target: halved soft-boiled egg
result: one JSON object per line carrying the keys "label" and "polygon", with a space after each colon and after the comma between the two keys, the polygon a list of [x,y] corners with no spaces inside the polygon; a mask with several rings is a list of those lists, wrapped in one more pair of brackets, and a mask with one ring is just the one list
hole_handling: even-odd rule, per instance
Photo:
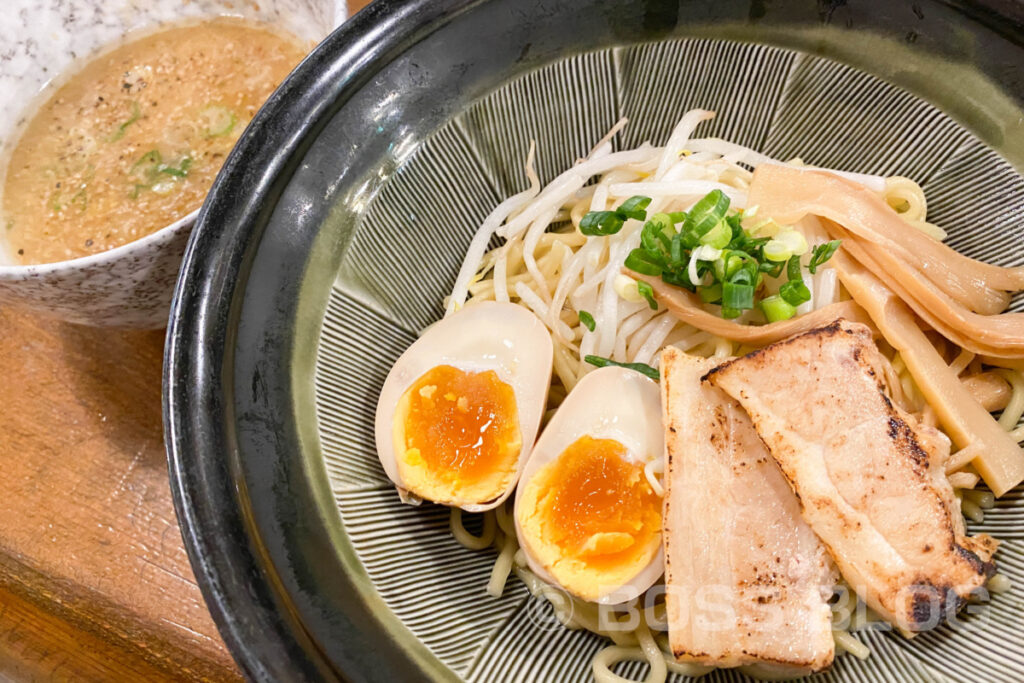
{"label": "halved soft-boiled egg", "polygon": [[390,372],[381,391],[376,414],[376,444],[383,469],[409,503],[424,499],[473,511],[489,510],[506,500],[517,483],[522,466],[536,438],[550,386],[553,349],[549,331],[530,310],[512,303],[484,302],[469,305],[431,327],[401,355]]}
{"label": "halved soft-boiled egg", "polygon": [[542,433],[525,467],[516,495],[515,518],[518,537],[532,571],[583,600],[611,604],[629,601],[646,591],[663,573],[661,536],[662,524],[662,501],[651,482],[649,463],[659,464],[664,457],[659,385],[633,370],[607,366],[587,374],[572,390]]}

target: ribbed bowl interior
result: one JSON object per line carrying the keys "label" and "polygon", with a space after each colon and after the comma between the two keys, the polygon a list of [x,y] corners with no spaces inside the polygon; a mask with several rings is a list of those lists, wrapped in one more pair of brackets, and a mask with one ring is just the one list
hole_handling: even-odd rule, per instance
{"label": "ribbed bowl interior", "polygon": [[[533,598],[513,576],[502,599],[492,599],[484,590],[495,554],[466,550],[450,537],[446,507],[402,505],[377,461],[372,424],[378,392],[392,363],[426,326],[439,318],[471,236],[496,203],[527,186],[523,165],[531,139],[537,141],[537,172],[545,183],[582,156],[624,115],[631,123],[614,140],[620,150],[648,141],[662,145],[682,113],[697,106],[718,112],[696,135],[722,137],[782,159],[798,157],[811,164],[845,170],[912,177],[926,189],[929,220],[949,231],[948,243],[970,256],[1005,265],[1024,265],[1024,180],[1006,161],[951,118],[916,96],[844,64],[787,49],[718,40],[676,39],[573,56],[524,76],[481,99],[417,147],[369,203],[342,264],[323,322],[316,372],[317,415],[324,461],[347,536],[371,581],[393,613],[401,637],[416,638],[457,675],[469,681],[591,681],[590,659],[608,642],[587,632],[566,630],[553,621],[548,604]],[[996,560],[1015,588],[958,620],[910,640],[891,633],[858,632],[874,653],[865,662],[846,655],[816,681],[1020,681],[1024,676],[1024,497],[1018,489],[1004,497],[971,532],[988,532],[1003,541]],[[741,674],[722,669],[703,678],[708,682],[746,680]],[[619,666],[620,675],[641,680],[647,665],[632,663]],[[1016,297],[1013,310],[1024,310],[1024,299]]]}

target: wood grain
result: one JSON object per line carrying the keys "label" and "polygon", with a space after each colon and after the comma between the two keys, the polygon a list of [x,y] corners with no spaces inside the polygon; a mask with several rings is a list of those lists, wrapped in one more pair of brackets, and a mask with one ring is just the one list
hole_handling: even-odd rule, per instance
{"label": "wood grain", "polygon": [[[183,547],[170,496],[161,428],[160,391],[163,333],[100,330],[59,323],[7,308],[0,309],[0,372],[3,400],[0,418],[0,593],[0,659],[22,662],[4,667],[39,666],[28,678],[50,679],[46,671],[63,667],[97,674],[100,679],[138,680],[139,667],[148,667],[148,679],[233,679],[239,677],[202,600]],[[99,644],[124,656],[102,658],[118,675],[93,668]]]}
{"label": "wood grain", "polygon": [[[163,332],[111,331],[68,325],[0,305],[0,681],[233,681],[242,679],[208,613],[185,554],[171,500],[162,437],[160,395]],[[369,4],[368,0],[349,1],[349,15]]]}

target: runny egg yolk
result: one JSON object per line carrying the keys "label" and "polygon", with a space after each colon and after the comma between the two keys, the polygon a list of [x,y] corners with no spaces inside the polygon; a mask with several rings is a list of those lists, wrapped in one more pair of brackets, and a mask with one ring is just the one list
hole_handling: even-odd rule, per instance
{"label": "runny egg yolk", "polygon": [[661,499],[655,494],[647,480],[642,466],[626,459],[627,449],[616,440],[583,436],[567,447],[557,458],[540,469],[527,484],[516,510],[521,530],[531,553],[565,589],[586,600],[596,600],[632,579],[653,560],[661,544]]}
{"label": "runny egg yolk", "polygon": [[494,371],[465,371],[449,365],[439,365],[426,372],[405,391],[398,403],[393,426],[396,460],[404,488],[424,498],[449,505],[481,504],[498,498],[510,487],[516,475],[522,444],[516,398],[512,387],[500,379]]}

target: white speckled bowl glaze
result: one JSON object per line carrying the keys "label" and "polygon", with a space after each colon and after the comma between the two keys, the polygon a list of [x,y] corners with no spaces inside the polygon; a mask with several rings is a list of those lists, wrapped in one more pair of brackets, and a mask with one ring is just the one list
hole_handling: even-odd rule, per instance
{"label": "white speckled bowl glaze", "polygon": [[[262,21],[316,43],[347,17],[345,0],[195,0],[186,3],[181,0],[63,0],[7,0],[0,15],[0,103],[0,184],[11,152],[23,128],[40,103],[51,94],[51,84],[94,55],[123,42],[124,38],[153,31],[164,25],[219,16],[231,16]],[[0,238],[0,304],[14,304],[72,322],[100,326],[159,328],[165,325],[180,262],[198,210],[145,237],[115,249],[77,259],[41,265],[16,265]],[[25,107],[11,106],[15,103],[27,103]]]}

